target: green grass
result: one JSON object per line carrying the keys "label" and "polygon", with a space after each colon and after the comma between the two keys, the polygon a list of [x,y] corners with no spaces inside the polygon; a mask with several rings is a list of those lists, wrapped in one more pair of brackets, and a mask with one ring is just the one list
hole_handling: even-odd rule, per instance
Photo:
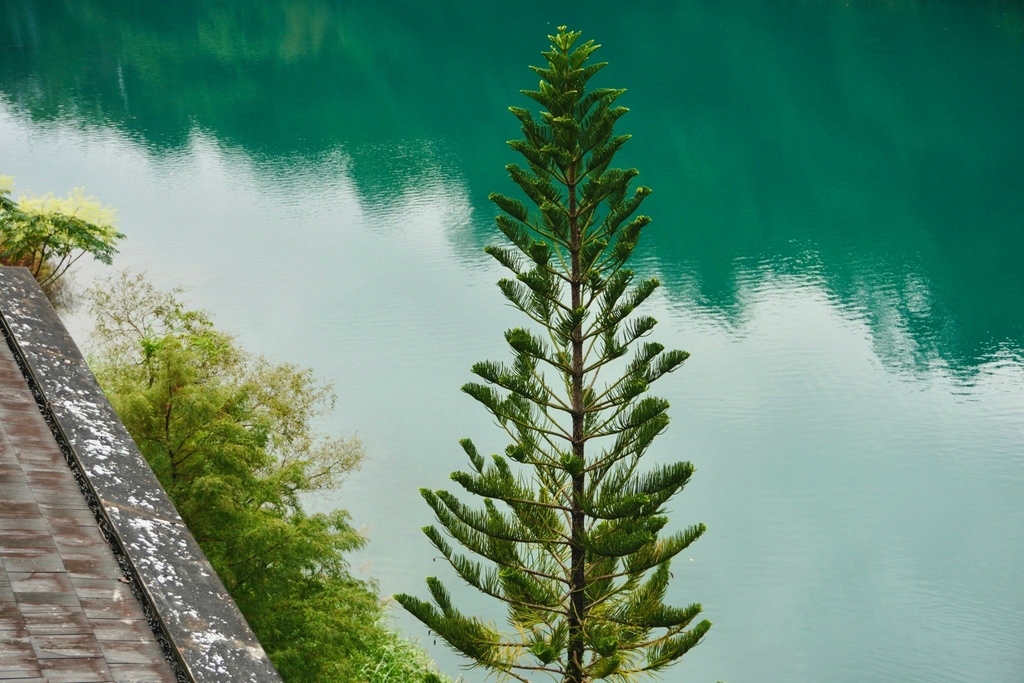
{"label": "green grass", "polygon": [[369,683],[453,683],[452,679],[438,672],[434,663],[420,646],[396,633],[389,625],[381,624],[381,631],[387,634],[366,656],[367,661],[363,666],[359,674]]}

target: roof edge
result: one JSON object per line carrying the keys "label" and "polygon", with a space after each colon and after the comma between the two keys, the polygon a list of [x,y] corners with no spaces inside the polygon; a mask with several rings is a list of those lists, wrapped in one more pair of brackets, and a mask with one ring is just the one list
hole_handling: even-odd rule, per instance
{"label": "roof edge", "polygon": [[244,618],[110,404],[78,348],[29,271],[23,268],[0,267],[0,325],[57,439],[95,509],[115,555],[132,578],[145,611],[160,626],[183,675],[192,683],[279,683],[281,679]]}

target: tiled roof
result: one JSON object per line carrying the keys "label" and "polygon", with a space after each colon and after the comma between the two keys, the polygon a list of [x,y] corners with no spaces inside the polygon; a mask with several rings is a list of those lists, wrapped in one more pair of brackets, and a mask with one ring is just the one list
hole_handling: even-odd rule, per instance
{"label": "tiled roof", "polygon": [[0,268],[0,483],[0,681],[85,683],[91,681],[146,683],[185,681],[192,683],[281,683],[278,674],[96,383],[78,349],[26,269]]}
{"label": "tiled roof", "polygon": [[0,680],[137,681],[176,683],[177,679],[109,547],[8,346],[0,343]]}

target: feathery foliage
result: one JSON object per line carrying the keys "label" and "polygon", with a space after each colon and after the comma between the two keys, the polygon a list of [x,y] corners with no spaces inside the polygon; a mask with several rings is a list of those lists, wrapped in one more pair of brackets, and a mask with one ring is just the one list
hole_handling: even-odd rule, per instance
{"label": "feathery foliage", "polygon": [[365,544],[344,510],[308,515],[299,496],[333,488],[364,459],[358,439],[322,437],[313,426],[317,417],[334,404],[332,387],[316,379],[311,371],[287,364],[275,364],[244,352],[229,335],[217,330],[204,312],[186,309],[175,292],[160,292],[141,276],[120,275],[89,290],[89,304],[95,321],[93,369],[120,417],[284,679],[288,683],[389,683],[441,683],[424,653],[389,629],[376,584],[353,576],[345,555]]}
{"label": "feathery foliage", "polygon": [[482,380],[462,389],[485,406],[512,440],[504,454],[484,458],[469,439],[461,441],[472,468],[451,478],[469,493],[483,498],[482,507],[471,507],[446,491],[421,491],[442,529],[426,527],[426,536],[468,585],[507,604],[511,634],[459,611],[440,579],[427,578],[431,601],[404,594],[395,598],[455,650],[506,680],[530,681],[540,674],[567,683],[601,680],[629,681],[664,670],[700,641],[712,624],[697,620],[701,605],[675,607],[665,604],[671,560],[704,532],[703,524],[665,535],[667,501],[687,484],[695,468],[685,462],[640,469],[642,456],[669,423],[667,401],[645,395],[652,382],[682,366],[689,354],[644,341],[657,321],[636,312],[660,283],[639,278],[625,265],[650,218],[637,212],[651,189],[630,186],[638,171],[612,167],[613,158],[630,136],[614,134],[615,123],[627,110],[616,103],[623,89],[587,88],[588,81],[606,65],[589,59],[599,46],[560,26],[542,67],[531,67],[541,78],[537,91],[522,91],[543,108],[537,116],[526,108],[511,107],[525,137],[509,143],[526,161],[506,168],[527,201],[494,193],[491,198],[501,211],[495,222],[512,246],[490,246],[486,251],[514,275],[497,283],[505,298],[531,321],[530,327],[510,329],[504,335],[513,353],[512,363],[480,362],[471,369]]}

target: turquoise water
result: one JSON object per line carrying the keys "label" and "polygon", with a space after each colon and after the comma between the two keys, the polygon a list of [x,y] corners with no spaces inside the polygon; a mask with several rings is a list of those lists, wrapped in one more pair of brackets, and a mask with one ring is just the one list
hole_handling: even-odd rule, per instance
{"label": "turquoise water", "polygon": [[[62,192],[79,185],[117,207],[127,240],[116,264],[146,271],[160,285],[188,284],[192,298],[250,348],[309,366],[337,382],[340,406],[326,427],[360,433],[371,460],[337,495],[312,505],[347,507],[373,541],[357,564],[387,592],[425,593],[422,578],[443,571],[418,529],[431,520],[415,489],[446,486],[447,473],[464,465],[456,440],[464,435],[495,451],[505,445],[481,409],[458,391],[474,361],[504,356],[501,330],[519,322],[493,285],[500,273],[480,249],[496,238],[487,193],[510,188],[502,166],[513,159],[502,143],[518,134],[507,107],[536,82],[529,70],[556,24],[569,23],[604,43],[604,84],[628,87],[622,130],[635,135],[622,156],[655,191],[644,208],[654,217],[636,266],[666,282],[650,311],[661,321],[655,338],[693,353],[685,368],[656,387],[672,404],[673,423],[650,457],[693,460],[699,472],[671,511],[675,525],[704,521],[710,530],[676,565],[672,594],[678,602],[700,601],[716,626],[666,681],[1024,681],[1024,124],[1024,9],[1012,2],[891,1],[658,2],[627,9],[610,3],[524,3],[500,9],[479,3],[181,2],[172,9],[126,2],[0,0],[0,172],[15,175],[18,190]],[[409,620],[396,616],[454,674],[460,663]],[[489,608],[467,592],[457,597],[473,612]],[[83,286],[103,269],[86,265],[77,276]],[[86,323],[70,322],[84,344]]]}

